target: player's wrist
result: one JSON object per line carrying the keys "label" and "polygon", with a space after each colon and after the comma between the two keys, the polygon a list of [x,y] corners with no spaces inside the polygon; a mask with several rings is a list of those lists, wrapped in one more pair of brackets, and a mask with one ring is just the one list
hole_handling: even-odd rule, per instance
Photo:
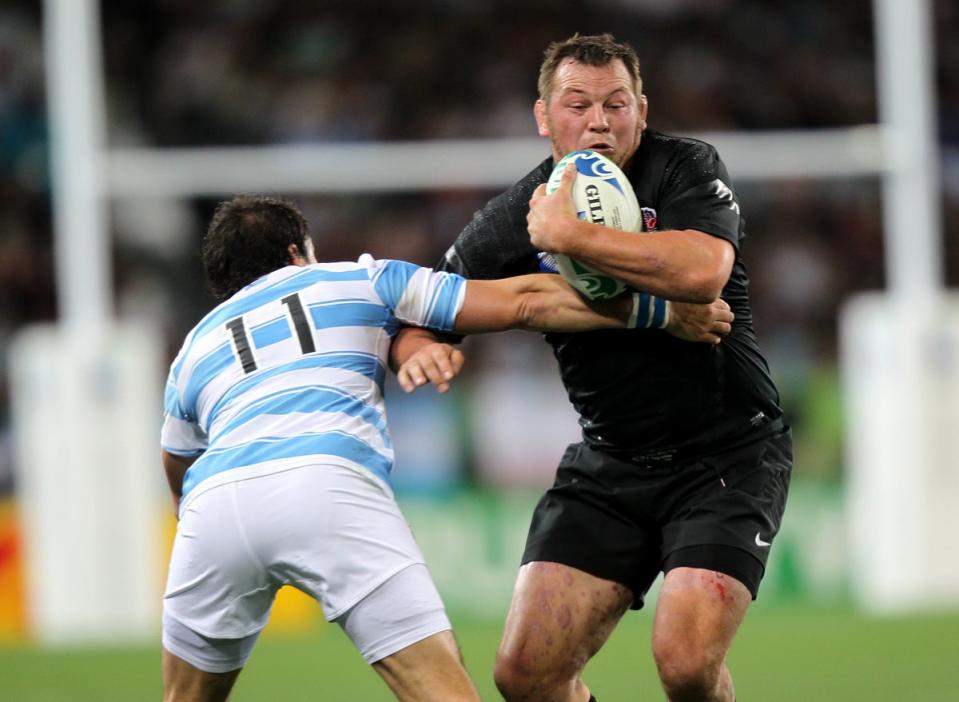
{"label": "player's wrist", "polygon": [[563,222],[563,226],[558,226],[554,232],[553,241],[554,247],[552,252],[575,258],[582,257],[587,253],[584,249],[584,244],[592,232],[582,230],[595,226],[581,220],[574,214]]}
{"label": "player's wrist", "polygon": [[670,305],[669,301],[644,292],[632,292],[632,309],[627,322],[627,329],[665,329],[669,323],[670,315]]}

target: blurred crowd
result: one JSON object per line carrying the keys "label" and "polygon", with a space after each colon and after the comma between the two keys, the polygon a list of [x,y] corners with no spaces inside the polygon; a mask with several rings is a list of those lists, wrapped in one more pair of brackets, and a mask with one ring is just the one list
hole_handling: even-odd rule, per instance
{"label": "blurred crowd", "polygon": [[[871,0],[786,0],[774,4],[755,0],[584,0],[565,2],[342,0],[239,0],[198,3],[191,0],[101,0],[109,144],[163,146],[536,136],[532,114],[538,67],[545,44],[577,32],[609,31],[638,47],[653,128],[669,132],[818,128],[874,123],[877,117]],[[756,326],[784,396],[808,472],[835,478],[840,469],[836,358],[836,312],[848,294],[884,287],[879,181],[869,177],[826,182],[805,179],[744,185],[738,189],[747,223],[746,261],[751,271]],[[56,318],[40,0],[6,0],[0,10],[0,353],[5,358],[10,338],[26,323]],[[184,334],[212,303],[204,291],[196,251],[214,201],[169,201],[158,199],[111,203],[117,310],[121,316],[148,316],[162,324],[172,355]],[[297,197],[313,227],[320,260],[354,259],[362,252],[432,265],[491,192],[464,190],[407,195]],[[945,274],[950,286],[959,284],[959,45],[959,4],[935,0],[938,126],[943,152]],[[0,492],[11,489],[8,378],[0,371]],[[494,338],[475,343],[474,374],[527,355],[501,352]],[[532,354],[549,353],[541,343]]]}

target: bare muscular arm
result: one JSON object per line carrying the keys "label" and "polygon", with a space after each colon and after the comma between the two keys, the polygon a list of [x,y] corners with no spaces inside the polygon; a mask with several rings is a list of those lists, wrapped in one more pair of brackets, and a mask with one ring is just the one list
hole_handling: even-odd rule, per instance
{"label": "bare muscular arm", "polygon": [[[489,331],[514,327],[539,329],[562,328],[556,325],[566,325],[566,330],[622,327],[624,317],[631,309],[631,297],[626,295],[607,303],[587,303],[557,275],[532,275],[496,281],[469,281],[464,306],[456,320],[456,332]],[[395,338],[390,351],[390,365],[396,372],[399,383],[407,393],[418,387],[432,382],[440,393],[449,390],[449,383],[460,371],[464,363],[463,353],[454,345],[441,341],[437,334],[427,329],[406,327]],[[665,331],[683,340],[716,344],[730,331],[733,314],[724,300],[718,299],[707,305],[674,303]]]}
{"label": "bare muscular arm", "polygon": [[572,204],[571,189],[575,171],[571,167],[564,175],[557,190],[548,196],[545,185],[538,186],[531,200],[527,221],[531,242],[542,250],[566,255],[599,269],[636,288],[670,300],[707,304],[718,298],[731,273],[735,258],[734,247],[727,241],[696,230],[673,230],[644,233],[642,236],[579,220]]}
{"label": "bare muscular arm", "polygon": [[453,326],[456,333],[480,333],[516,328],[543,331],[573,332],[609,328],[624,328],[632,310],[632,298],[626,294],[608,302],[587,301],[559,276],[552,274],[533,274],[497,280],[469,280],[463,305]]}

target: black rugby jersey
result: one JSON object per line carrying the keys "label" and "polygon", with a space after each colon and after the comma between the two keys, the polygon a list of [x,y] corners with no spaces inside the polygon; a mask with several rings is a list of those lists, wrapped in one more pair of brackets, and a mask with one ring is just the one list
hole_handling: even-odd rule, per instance
{"label": "black rugby jersey", "polygon": [[[644,229],[695,229],[730,241],[737,250],[736,262],[722,294],[736,316],[731,333],[718,346],[682,341],[661,330],[605,330],[590,332],[544,334],[554,350],[569,397],[580,417],[584,440],[593,447],[641,460],[662,460],[711,452],[771,431],[781,417],[778,395],[754,335],[748,295],[748,274],[738,255],[744,227],[725,167],[713,147],[701,141],[646,131],[627,174],[643,212]],[[539,252],[530,242],[526,226],[529,199],[538,184],[546,182],[554,164],[550,157],[507,191],[489,201],[460,234],[437,268],[480,279],[500,278],[540,271]]]}

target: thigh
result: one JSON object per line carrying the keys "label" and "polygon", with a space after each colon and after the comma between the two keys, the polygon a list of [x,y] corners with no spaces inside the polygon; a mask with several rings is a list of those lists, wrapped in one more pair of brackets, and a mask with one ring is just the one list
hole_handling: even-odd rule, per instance
{"label": "thigh", "polygon": [[461,661],[458,648],[451,632],[443,631],[415,643],[373,664],[374,669],[383,678],[400,702],[471,702],[480,700],[478,694]]}
{"label": "thigh", "polygon": [[328,619],[335,619],[392,576],[411,565],[423,562],[423,557],[391,493],[374,478],[358,470],[336,465],[310,465],[273,473],[254,475],[215,487],[195,497],[184,506],[173,551],[164,608],[165,612],[197,633],[214,638],[239,639],[260,631],[265,626],[277,589],[288,584],[319,600]]}
{"label": "thigh", "polygon": [[660,571],[662,545],[659,526],[652,517],[646,503],[660,481],[658,477],[639,474],[635,467],[579,443],[568,448],[559,466],[554,484],[544,495],[535,508],[522,560],[523,564],[539,561],[564,564],[572,569],[585,572],[600,580],[614,581],[627,587],[634,595],[633,607],[641,608],[645,594]]}
{"label": "thigh", "polygon": [[405,569],[388,580],[353,607],[337,621],[363,656],[384,680],[399,700],[435,700],[439,701],[478,700],[478,696],[465,670],[438,592],[425,565],[417,564]]}
{"label": "thigh", "polygon": [[292,470],[283,481],[248,486],[249,495],[240,499],[258,507],[258,529],[249,533],[251,547],[277,581],[296,587],[319,601],[328,620],[335,620],[393,576],[415,564],[424,564],[424,558],[392,494],[373,477],[354,469],[336,465],[321,465]]}
{"label": "thigh", "polygon": [[162,669],[164,693],[163,698],[164,702],[222,702],[228,699],[231,690],[240,672],[238,669],[222,673],[213,673],[202,670],[165,649],[162,655]]}
{"label": "thigh", "polygon": [[[758,575],[762,574],[774,538],[779,530],[788,492],[791,470],[791,436],[787,430],[744,447],[712,456],[684,467],[677,475],[673,493],[680,496],[663,528],[663,560],[668,563],[673,555],[690,549],[714,546],[748,553],[758,565]],[[683,562],[679,564],[713,568],[718,567],[709,563]],[[748,583],[755,594],[758,584],[758,577],[754,583]],[[728,574],[737,576],[741,573],[721,569]],[[694,491],[688,487],[693,480],[696,485]]]}
{"label": "thigh", "polygon": [[726,654],[751,602],[751,593],[741,582],[723,573],[704,569],[680,567],[666,572],[657,602],[653,632],[653,647],[657,660],[681,658],[692,666],[720,663]]}
{"label": "thigh", "polygon": [[[164,650],[183,662],[188,663],[189,667],[180,666],[183,676],[192,675],[190,668],[210,674],[210,679],[241,669],[246,663],[259,636],[258,632],[242,638],[211,638],[197,633],[164,612],[162,619],[162,641]],[[196,673],[197,678],[204,677]]]}
{"label": "thigh", "polygon": [[425,565],[415,564],[394,575],[336,620],[367,662],[375,663],[440,632],[449,631],[451,627],[440,596]]}
{"label": "thigh", "polygon": [[248,517],[237,504],[235,483],[227,483],[206,491],[189,502],[182,510],[172,551],[163,603],[164,617],[173,619],[202,636],[220,639],[240,639],[257,633],[265,624],[279,583],[272,579],[268,571],[250,550],[246,535],[249,526]]}
{"label": "thigh", "polygon": [[536,561],[525,564],[520,570],[506,622],[498,656],[510,659],[525,670],[536,672],[547,678],[553,676],[567,677],[577,675],[604,643],[633,600],[633,593],[621,583],[599,578],[583,571],[558,563]]}

